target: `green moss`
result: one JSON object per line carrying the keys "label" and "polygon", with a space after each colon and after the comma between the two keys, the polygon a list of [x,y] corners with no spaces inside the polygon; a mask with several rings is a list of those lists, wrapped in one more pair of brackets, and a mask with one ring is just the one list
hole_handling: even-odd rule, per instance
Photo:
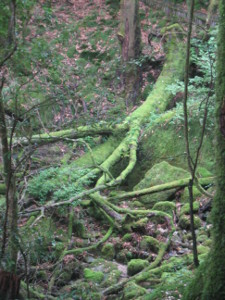
{"label": "green moss", "polygon": [[89,200],[82,200],[80,204],[83,208],[87,208],[91,205],[91,201]]}
{"label": "green moss", "polygon": [[213,176],[212,172],[208,171],[206,168],[202,167],[198,167],[197,169],[197,173],[196,171],[198,177],[202,177],[202,178],[206,177],[210,177]]}
{"label": "green moss", "polygon": [[[134,190],[138,190],[151,187],[157,185],[170,182],[176,180],[179,178],[181,179],[190,177],[189,173],[183,169],[175,167],[171,165],[165,161],[155,165],[147,172],[146,173],[144,179],[139,182],[134,188]],[[158,202],[167,200],[169,198],[175,193],[175,189],[174,189],[162,192],[160,192],[155,194],[143,196],[139,198],[139,201],[145,204],[145,206],[149,207],[151,208],[154,204]]]}
{"label": "green moss", "polygon": [[167,213],[171,215],[172,216],[174,211],[176,210],[176,206],[174,202],[164,201],[156,203],[153,207],[153,210],[162,211]]}
{"label": "green moss", "polygon": [[46,217],[41,219],[38,223],[31,227],[26,226],[26,225],[20,228],[20,233],[22,237],[23,241],[23,245],[29,252],[28,251],[31,261],[31,263],[34,264],[38,262],[44,262],[52,259],[53,254],[50,250],[49,246],[52,246],[52,243],[55,239],[55,233],[57,233],[57,229],[52,219],[48,217]]}
{"label": "green moss", "polygon": [[116,259],[119,263],[126,264],[127,264],[128,260],[127,256],[128,250],[126,249],[124,249],[120,251],[116,254]]}
{"label": "green moss", "polygon": [[128,242],[132,241],[132,234],[131,233],[127,233],[122,237],[122,241],[124,242]]}
{"label": "green moss", "polygon": [[109,260],[113,260],[113,259],[115,256],[115,252],[114,245],[111,243],[106,243],[102,248],[101,253],[104,258]]}
{"label": "green moss", "polygon": [[145,295],[147,292],[148,291],[144,288],[143,288],[131,281],[127,284],[125,286],[123,292],[124,293],[123,298],[125,300],[134,299],[138,299],[136,298]]}
{"label": "green moss", "polygon": [[199,245],[197,249],[198,249],[198,254],[207,254],[209,252],[210,248],[202,245]]}
{"label": "green moss", "polygon": [[59,258],[65,248],[65,247],[64,243],[60,242],[59,242],[55,245],[54,249],[55,247],[55,257],[58,258]]}
{"label": "green moss", "polygon": [[35,216],[31,216],[28,220],[26,224],[27,228],[28,227],[34,222],[35,218]]}
{"label": "green moss", "polygon": [[75,299],[79,297],[79,299],[92,300],[101,300],[101,296],[99,292],[98,291],[98,287],[94,284],[90,284],[90,282],[86,282],[80,279],[78,280],[77,280],[73,283],[69,285],[64,286],[59,292],[60,296],[62,296],[64,300],[68,298],[68,295],[73,295],[72,297],[74,300],[74,296],[75,294]]}
{"label": "green moss", "polygon": [[152,251],[156,253],[158,252],[159,248],[159,244],[158,240],[150,236],[143,236],[140,244],[140,249],[146,251]]}
{"label": "green moss", "polygon": [[[179,220],[179,225],[182,229],[189,230],[190,228],[190,217],[184,214],[184,215],[181,216]],[[197,229],[201,227],[201,221],[199,217],[198,216],[194,216],[194,225],[195,229]]]}
{"label": "green moss", "polygon": [[[184,203],[188,203],[189,201],[189,193],[188,188],[185,188],[180,200],[180,201]],[[200,191],[194,186],[193,189],[193,196],[194,200],[195,200],[202,195]]]}
{"label": "green moss", "polygon": [[[182,216],[184,214],[189,214],[190,212],[190,207],[189,203],[185,203],[181,209],[180,214],[178,215]],[[196,213],[198,212],[200,204],[198,203],[200,202],[194,201],[193,204],[193,212]]]}
{"label": "green moss", "polygon": [[109,287],[114,284],[115,284],[119,281],[121,273],[122,272],[118,270],[114,270],[110,272],[106,277],[106,279],[102,282],[101,286],[104,287]]}
{"label": "green moss", "polygon": [[130,276],[134,275],[138,273],[150,264],[149,263],[147,260],[139,259],[133,259],[128,263],[127,272],[129,276]]}
{"label": "green moss", "polygon": [[104,276],[103,272],[99,271],[94,271],[91,269],[85,268],[84,271],[84,278],[88,281],[90,281],[94,283],[101,283],[103,281],[104,277]]}
{"label": "green moss", "polygon": [[133,227],[131,228],[136,230],[139,231],[144,231],[149,221],[150,220],[146,217],[147,218],[142,218],[135,222],[131,223],[131,225],[129,226]]}

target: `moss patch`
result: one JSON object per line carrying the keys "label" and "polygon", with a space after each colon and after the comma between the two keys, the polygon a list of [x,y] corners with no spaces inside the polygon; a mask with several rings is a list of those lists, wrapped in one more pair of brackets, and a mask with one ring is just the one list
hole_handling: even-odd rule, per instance
{"label": "moss patch", "polygon": [[[190,217],[186,215],[182,215],[180,219],[179,218],[179,223],[178,223],[181,228],[187,230],[191,229],[190,228]],[[195,229],[197,229],[201,227],[201,221],[199,217],[198,216],[194,216],[194,225]]]}
{"label": "moss patch", "polygon": [[138,273],[150,264],[149,263],[147,260],[137,259],[132,259],[128,264],[127,272],[129,276],[130,276],[134,275]]}
{"label": "moss patch", "polygon": [[173,211],[177,210],[176,209],[176,206],[174,202],[164,201],[156,203],[153,207],[153,210],[162,211],[167,213],[171,215],[171,216],[173,215]]}
{"label": "moss patch", "polygon": [[[189,193],[188,188],[185,188],[180,200],[180,201],[184,203],[188,203],[189,201]],[[202,195],[200,191],[194,186],[193,189],[193,196],[194,200],[195,200]]]}
{"label": "moss patch", "polygon": [[105,244],[102,248],[101,253],[104,258],[109,260],[113,260],[113,259],[115,256],[115,252],[114,245],[112,243],[109,243]]}
{"label": "moss patch", "polygon": [[123,291],[124,293],[123,298],[124,300],[135,299],[138,297],[145,295],[147,293],[146,289],[143,288],[133,282],[131,282],[126,285],[125,286]]}
{"label": "moss patch", "polygon": [[156,253],[158,252],[159,248],[159,244],[158,240],[150,236],[143,236],[140,245],[141,250],[148,251],[152,251]]}
{"label": "moss patch", "polygon": [[[134,190],[138,190],[151,187],[157,185],[170,182],[175,180],[178,178],[183,179],[181,178],[186,178],[190,177],[189,173],[183,169],[182,168],[178,168],[171,165],[165,161],[162,162],[153,166],[145,175],[144,179],[139,182],[134,188]],[[149,207],[151,208],[155,203],[160,201],[164,201],[168,199],[175,193],[175,189],[171,190],[170,190],[140,197],[139,201],[145,204],[145,206]]]}
{"label": "moss patch", "polygon": [[[181,217],[183,214],[189,214],[190,212],[190,207],[189,203],[185,203],[181,209],[180,214]],[[196,201],[194,202],[193,203],[193,212],[196,213],[198,212],[200,204],[198,204],[200,203]]]}
{"label": "moss patch", "polygon": [[96,283],[101,283],[103,281],[104,277],[104,276],[103,272],[99,271],[94,271],[91,269],[85,268],[84,271],[84,278],[88,281],[90,281]]}

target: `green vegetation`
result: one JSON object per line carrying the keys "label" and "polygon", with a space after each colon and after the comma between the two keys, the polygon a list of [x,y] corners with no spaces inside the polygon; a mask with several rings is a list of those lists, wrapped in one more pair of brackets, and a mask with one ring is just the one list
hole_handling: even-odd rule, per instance
{"label": "green vegetation", "polygon": [[[191,61],[188,106],[190,143],[190,151],[193,156],[198,152],[204,115],[208,115],[196,174],[206,191],[194,182],[193,192],[194,204],[193,208],[199,258],[201,263],[198,271],[194,273],[190,225],[189,184],[190,174],[187,168],[187,156],[184,138],[183,88],[185,36],[186,27],[178,17],[171,18],[162,10],[147,6],[141,1],[134,9],[134,21],[141,20],[141,31],[137,39],[142,39],[141,54],[125,63],[122,45],[131,42],[128,33],[132,27],[129,20],[125,20],[121,10],[133,0],[77,1],[47,1],[38,2],[31,0],[18,1],[16,8],[14,0],[3,0],[0,4],[0,76],[0,176],[0,278],[6,279],[4,271],[13,271],[12,281],[18,273],[21,278],[20,295],[14,295],[15,290],[14,281],[10,282],[8,294],[0,285],[0,298],[9,299],[106,299],[135,299],[142,300],[179,299],[183,296],[190,300],[207,299],[211,285],[215,293],[219,290],[221,280],[224,276],[223,270],[216,273],[223,261],[223,234],[220,229],[224,227],[224,217],[222,203],[224,185],[213,201],[207,190],[214,195],[215,191],[214,181],[218,181],[218,174],[223,177],[223,169],[214,170],[215,158],[220,157],[221,167],[224,158],[214,154],[214,131],[216,38],[218,32],[216,27],[203,35],[196,25],[191,45]],[[131,95],[135,100],[132,106],[126,98],[127,84],[134,74],[126,72],[134,67],[139,79]],[[198,0],[195,8],[207,8],[207,1]],[[217,144],[223,146],[223,130],[222,135],[218,135]],[[179,3],[186,7],[183,0],[169,1],[175,6]],[[222,95],[223,90],[218,81],[217,88]],[[118,32],[119,18],[123,34]]]}

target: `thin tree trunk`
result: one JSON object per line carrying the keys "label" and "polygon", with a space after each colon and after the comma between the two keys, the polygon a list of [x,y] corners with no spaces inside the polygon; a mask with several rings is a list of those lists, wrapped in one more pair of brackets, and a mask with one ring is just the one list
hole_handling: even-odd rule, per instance
{"label": "thin tree trunk", "polygon": [[191,228],[193,244],[193,251],[194,263],[197,268],[199,264],[198,258],[196,236],[194,227],[193,206],[193,185],[195,177],[195,171],[196,169],[193,163],[190,151],[189,138],[189,134],[188,132],[189,128],[187,103],[188,97],[188,91],[189,75],[190,53],[190,46],[192,30],[192,25],[194,12],[194,8],[195,0],[191,0],[190,5],[190,11],[188,28],[188,32],[186,50],[186,57],[185,76],[185,80],[184,101],[183,105],[184,113],[184,130],[186,146],[187,157],[188,165],[191,175],[192,178],[189,182],[189,188],[188,186],[189,191],[190,213]]}

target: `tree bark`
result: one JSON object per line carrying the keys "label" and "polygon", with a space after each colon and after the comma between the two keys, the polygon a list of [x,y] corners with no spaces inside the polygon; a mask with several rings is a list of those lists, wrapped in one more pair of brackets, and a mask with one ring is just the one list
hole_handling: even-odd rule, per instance
{"label": "tree bark", "polygon": [[141,51],[141,34],[139,22],[139,5],[138,0],[121,0],[121,18],[120,25],[118,33],[118,38],[120,42],[121,46],[121,50],[123,66],[124,67],[123,80],[125,88],[125,92],[126,104],[128,106],[134,105],[138,96],[139,92],[140,84],[140,69],[137,63],[133,62],[139,58]]}
{"label": "tree bark", "polygon": [[225,299],[225,250],[225,207],[224,203],[225,193],[225,118],[225,71],[224,67],[225,63],[225,4],[224,0],[219,0],[219,10],[220,14],[219,23],[218,41],[217,60],[216,96],[216,149],[215,153],[216,161],[216,194],[213,201],[212,217],[213,227],[212,235],[213,239],[212,246],[208,256],[197,272],[195,277],[187,289],[184,298],[186,300],[195,300],[199,299],[204,300],[216,299],[215,300]]}

